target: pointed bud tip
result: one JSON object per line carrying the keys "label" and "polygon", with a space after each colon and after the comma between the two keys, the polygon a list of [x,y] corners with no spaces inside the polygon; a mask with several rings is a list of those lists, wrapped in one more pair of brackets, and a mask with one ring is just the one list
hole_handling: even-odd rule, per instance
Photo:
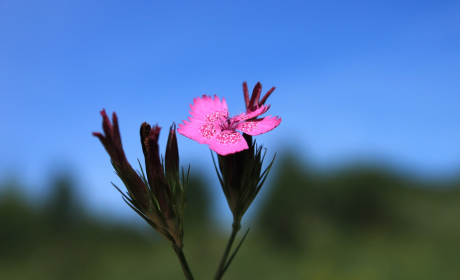
{"label": "pointed bud tip", "polygon": [[171,133],[175,133],[176,129],[176,125],[174,121],[170,128]]}

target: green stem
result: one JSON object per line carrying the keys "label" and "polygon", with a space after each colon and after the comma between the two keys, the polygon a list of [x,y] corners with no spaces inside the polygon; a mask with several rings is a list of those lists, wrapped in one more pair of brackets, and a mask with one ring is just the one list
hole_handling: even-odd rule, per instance
{"label": "green stem", "polygon": [[232,246],[236,236],[238,232],[241,228],[241,225],[239,221],[234,221],[232,225],[232,232],[227,245],[226,247],[220,263],[215,275],[214,280],[219,280],[222,278],[225,271],[224,270],[225,265]]}
{"label": "green stem", "polygon": [[192,273],[188,265],[187,261],[183,252],[182,249],[173,244],[173,248],[180,262],[186,279],[189,280],[194,280]]}

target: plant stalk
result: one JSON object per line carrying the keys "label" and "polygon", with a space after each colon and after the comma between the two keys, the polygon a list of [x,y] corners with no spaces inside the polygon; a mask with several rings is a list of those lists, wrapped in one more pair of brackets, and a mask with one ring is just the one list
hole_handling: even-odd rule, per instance
{"label": "plant stalk", "polygon": [[238,232],[241,228],[241,225],[239,221],[234,221],[232,225],[232,232],[226,247],[220,263],[215,275],[214,280],[219,280],[222,278],[225,271],[224,270],[230,251],[236,236]]}
{"label": "plant stalk", "polygon": [[173,248],[180,262],[183,272],[185,276],[186,280],[194,280],[192,273],[188,265],[187,261],[183,252],[182,249],[173,244]]}

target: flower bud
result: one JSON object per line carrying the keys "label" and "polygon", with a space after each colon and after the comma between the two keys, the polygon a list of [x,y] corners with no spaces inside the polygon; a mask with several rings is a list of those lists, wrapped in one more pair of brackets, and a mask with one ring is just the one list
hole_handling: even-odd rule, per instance
{"label": "flower bud", "polygon": [[158,141],[159,135],[161,128],[156,125],[152,128],[145,121],[141,126],[140,132],[141,136],[141,141],[145,159],[145,167],[149,185],[155,196],[159,204],[160,210],[165,217],[169,217],[171,214],[169,203],[171,199],[171,194],[164,175],[162,164],[160,160]]}
{"label": "flower bud", "polygon": [[173,126],[171,126],[167,144],[166,152],[165,157],[165,165],[166,169],[165,171],[168,181],[178,181],[179,179],[179,157],[177,141],[176,132],[175,133],[176,127],[174,123]]}
{"label": "flower bud", "polygon": [[113,125],[112,125],[104,109],[101,112],[103,119],[103,128],[105,135],[98,133],[93,133],[93,135],[99,138],[106,150],[110,156],[113,165],[118,175],[125,185],[131,197],[137,201],[143,207],[149,207],[151,200],[148,188],[141,179],[128,162],[122,147],[121,137],[119,131],[117,115],[114,112],[112,117]]}
{"label": "flower bud", "polygon": [[113,114],[113,126],[110,122],[104,110],[100,113],[103,117],[103,127],[105,136],[100,133],[92,133],[99,138],[110,156],[114,167],[118,175],[125,185],[128,191],[127,196],[114,185],[122,194],[126,203],[150,225],[179,249],[183,247],[183,220],[186,201],[185,195],[186,183],[185,174],[181,182],[179,178],[179,157],[177,141],[175,134],[175,125],[171,126],[166,153],[166,176],[163,164],[160,158],[158,139],[161,128],[156,125],[152,128],[146,121],[141,125],[140,132],[141,143],[145,159],[146,178],[141,165],[141,173],[136,173],[129,164],[122,148],[116,113]]}

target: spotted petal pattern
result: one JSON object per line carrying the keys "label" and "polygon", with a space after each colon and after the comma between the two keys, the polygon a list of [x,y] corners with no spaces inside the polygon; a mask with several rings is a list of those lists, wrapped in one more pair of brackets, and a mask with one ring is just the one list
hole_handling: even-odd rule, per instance
{"label": "spotted petal pattern", "polygon": [[201,144],[209,144],[211,139],[217,135],[222,118],[226,119],[228,116],[227,104],[224,98],[221,102],[217,96],[214,96],[214,99],[208,96],[203,95],[203,98],[194,98],[194,103],[190,105],[191,110],[190,113],[193,117],[188,117],[189,121],[183,120],[184,124],[179,124],[178,134],[179,133],[193,140],[197,141]]}
{"label": "spotted petal pattern", "polygon": [[278,126],[281,122],[281,118],[268,116],[264,118],[260,119],[249,120],[238,124],[239,125],[235,128],[249,135],[255,136],[258,135],[265,133],[272,130]]}
{"label": "spotted petal pattern", "polygon": [[248,149],[248,145],[246,141],[240,133],[235,131],[226,131],[219,133],[216,137],[212,139],[209,148],[221,155],[226,155],[235,153],[243,150]]}

